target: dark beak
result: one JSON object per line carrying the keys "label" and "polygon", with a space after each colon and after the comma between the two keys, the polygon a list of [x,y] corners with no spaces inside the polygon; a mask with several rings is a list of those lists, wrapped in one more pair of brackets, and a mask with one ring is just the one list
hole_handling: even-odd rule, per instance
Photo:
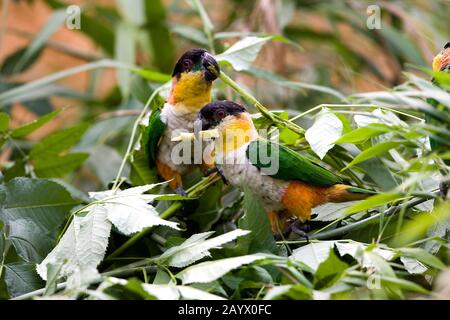
{"label": "dark beak", "polygon": [[210,54],[206,52],[203,57],[202,60],[202,68],[204,72],[204,78],[208,81],[214,81],[218,77],[220,73],[220,69],[218,64],[214,57]]}
{"label": "dark beak", "polygon": [[205,118],[202,118],[200,115],[198,119],[194,121],[194,127],[193,125],[194,132],[194,136],[196,140],[200,141],[200,134],[199,136],[200,131],[209,129],[209,125]]}

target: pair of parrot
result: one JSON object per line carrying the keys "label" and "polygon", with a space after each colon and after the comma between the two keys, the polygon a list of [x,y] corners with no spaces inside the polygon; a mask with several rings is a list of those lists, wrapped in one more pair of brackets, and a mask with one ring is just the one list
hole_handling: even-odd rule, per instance
{"label": "pair of parrot", "polygon": [[[148,130],[149,134],[146,150],[150,168],[156,168],[160,176],[165,180],[169,180],[170,187],[180,193],[184,193],[181,177],[195,166],[188,164],[175,164],[171,157],[171,152],[178,142],[172,141],[174,133],[198,131],[198,127],[204,130],[216,128],[220,136],[215,140],[214,155],[221,174],[230,184],[238,188],[247,187],[261,197],[268,215],[274,234],[293,232],[304,235],[301,224],[310,221],[312,208],[330,202],[345,202],[365,199],[376,192],[344,184],[340,177],[286,147],[259,137],[250,115],[244,107],[231,101],[212,101],[212,83],[220,72],[219,65],[212,55],[203,49],[193,49],[184,53],[176,64],[172,76],[172,85],[167,101],[161,110],[154,111],[150,116]],[[260,154],[261,147],[265,150],[276,150],[278,162],[277,173],[265,174],[267,163],[263,163],[256,155]],[[445,59],[435,63],[440,70]]]}

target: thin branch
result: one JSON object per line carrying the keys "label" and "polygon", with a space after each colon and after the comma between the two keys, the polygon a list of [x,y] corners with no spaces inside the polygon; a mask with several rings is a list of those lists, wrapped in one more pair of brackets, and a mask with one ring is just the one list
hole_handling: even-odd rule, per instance
{"label": "thin branch", "polygon": [[[308,239],[318,239],[320,240],[333,238],[341,236],[351,231],[369,223],[370,222],[379,218],[383,213],[381,212],[366,218],[358,221],[349,225],[331,230],[329,231],[321,232],[314,234],[308,234]],[[384,212],[384,216],[389,216],[394,214],[400,211],[402,207],[411,208],[417,205],[430,200],[430,198],[422,198],[418,199],[414,199],[405,203],[405,204],[390,207],[389,209]]]}

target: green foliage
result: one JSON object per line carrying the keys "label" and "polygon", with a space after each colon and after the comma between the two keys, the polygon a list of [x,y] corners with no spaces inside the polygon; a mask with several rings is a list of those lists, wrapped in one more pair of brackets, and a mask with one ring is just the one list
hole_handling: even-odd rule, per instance
{"label": "green foliage", "polygon": [[[230,12],[214,12],[210,2],[194,0],[176,1],[167,6],[163,0],[118,1],[102,5],[92,1],[82,7],[80,35],[88,37],[99,49],[94,54],[49,39],[65,21],[66,2],[55,0],[44,1],[54,12],[26,46],[14,50],[1,62],[0,105],[0,263],[0,299],[62,296],[83,299],[384,299],[435,298],[438,275],[448,269],[448,246],[450,233],[449,200],[442,195],[448,174],[450,127],[450,74],[428,70],[421,50],[434,40],[443,38],[447,19],[442,1],[411,4],[406,8],[395,3],[383,9],[383,29],[367,30],[365,7],[349,3],[312,1],[280,1],[271,13],[260,11],[264,19],[255,19],[252,14],[259,2],[233,1]],[[275,240],[260,195],[226,185],[217,175],[203,178],[198,171],[184,177],[188,196],[171,194],[154,171],[155,154],[164,126],[159,111],[168,95],[173,64],[185,49],[200,46],[207,48],[218,59],[223,73],[214,84],[213,99],[245,100],[257,128],[267,128],[271,132],[265,145],[279,136],[280,170],[275,177],[287,180],[294,178],[327,186],[341,181],[355,187],[351,190],[373,190],[377,193],[360,202],[326,204],[313,210],[319,215],[310,223],[309,242],[292,233]],[[86,62],[21,84],[15,80],[40,62],[42,54],[48,48]],[[80,119],[61,127],[63,108],[56,96],[74,100]],[[105,68],[116,71],[117,83],[104,97],[98,94]],[[76,76],[85,71],[90,80],[86,89],[75,93],[63,79]],[[36,115],[35,121],[19,126],[13,109],[17,103]],[[266,14],[272,14],[279,34],[267,33]],[[419,66],[424,75],[401,73],[400,67]],[[61,129],[45,134],[37,130],[50,123]],[[311,21],[329,22],[320,32]],[[297,11],[309,18],[304,20],[291,19]],[[423,33],[431,41],[424,42],[416,36]],[[241,25],[256,32],[236,31]],[[416,20],[431,22],[425,27]]]}

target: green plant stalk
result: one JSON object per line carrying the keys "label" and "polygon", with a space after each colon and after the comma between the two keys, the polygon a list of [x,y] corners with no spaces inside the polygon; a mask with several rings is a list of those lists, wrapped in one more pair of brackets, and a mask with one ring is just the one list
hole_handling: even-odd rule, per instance
{"label": "green plant stalk", "polygon": [[[321,232],[314,234],[308,234],[308,239],[316,239],[321,240],[326,239],[330,239],[341,236],[368,223],[373,220],[378,219],[382,214],[381,212],[346,226],[334,229],[329,231]],[[404,204],[405,205],[394,206],[388,209],[384,214],[386,216],[392,215],[396,213],[403,207],[410,208],[429,200],[431,198],[422,198],[418,199],[414,199]]]}
{"label": "green plant stalk", "polygon": [[[154,230],[154,227],[149,227],[144,229],[132,237],[128,240],[121,246],[104,259],[104,262],[116,257],[124,252],[133,245],[139,240]],[[221,179],[216,175],[212,175],[200,181],[200,182],[188,189],[187,194],[190,197],[194,197],[200,194],[204,190],[216,182]],[[167,209],[162,213],[161,212],[160,218],[167,219],[171,217],[182,205],[182,201],[175,202]]]}
{"label": "green plant stalk", "polygon": [[214,27],[208,14],[201,1],[199,0],[192,0],[192,3],[195,8],[200,16],[202,20],[204,33],[206,34],[208,41],[209,48],[212,54],[216,54],[215,50],[214,39]]}
{"label": "green plant stalk", "polygon": [[131,136],[129,140],[126,152],[124,158],[123,158],[114,182],[112,189],[117,192],[119,185],[119,180],[122,173],[124,169],[126,163],[132,152],[132,149],[135,144],[135,137],[140,123],[147,112],[151,103],[159,92],[162,87],[158,87],[160,88],[155,89],[147,101],[143,109],[135,121],[133,125]]}
{"label": "green plant stalk", "polygon": [[264,116],[275,124],[280,126],[285,127],[298,134],[303,137],[305,130],[299,126],[288,120],[283,119],[277,115],[276,115],[271,112],[265,107],[252,95],[240,86],[233,80],[229,77],[222,71],[221,71],[219,76],[223,82],[229,86],[250,103]]}

